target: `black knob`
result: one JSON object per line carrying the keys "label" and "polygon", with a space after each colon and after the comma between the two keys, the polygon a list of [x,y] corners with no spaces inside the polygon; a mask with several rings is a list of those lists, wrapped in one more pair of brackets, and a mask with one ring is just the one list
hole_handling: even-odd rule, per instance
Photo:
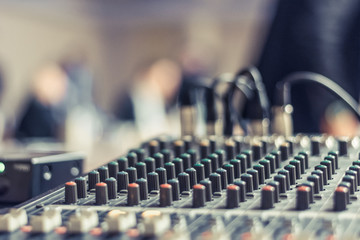
{"label": "black knob", "polygon": [[194,187],[193,186],[197,184],[197,173],[195,169],[193,168],[187,168],[185,172],[189,175],[190,181],[190,188]]}
{"label": "black knob", "polygon": [[167,170],[164,168],[158,168],[154,171],[159,175],[159,183],[160,185],[163,184],[167,183]]}
{"label": "black knob", "polygon": [[201,141],[200,144],[200,158],[205,158],[209,155],[210,151],[210,142],[206,139],[205,139]]}
{"label": "black knob", "polygon": [[109,173],[109,177],[111,177],[116,178],[116,174],[120,171],[119,170],[118,162],[114,161],[110,162],[108,165]]}
{"label": "black knob", "polygon": [[220,165],[219,167],[218,159],[218,155],[214,153],[209,155],[208,154],[208,159],[210,159],[211,160],[212,170],[215,171],[220,167],[222,166]]}
{"label": "black knob", "polygon": [[300,186],[297,188],[296,195],[297,193],[296,200],[296,209],[299,210],[305,210],[309,208],[310,198],[310,187],[306,186]]}
{"label": "black knob", "polygon": [[95,187],[95,200],[97,205],[100,205],[107,204],[108,200],[108,193],[107,184],[103,182],[99,182],[101,183],[97,183]]}
{"label": "black knob", "polygon": [[129,176],[127,172],[123,171],[122,171],[118,173],[117,174],[117,178],[118,192],[120,192],[122,190],[127,190],[127,189],[129,182]]}
{"label": "black knob", "polygon": [[159,142],[156,140],[152,140],[148,143],[149,155],[152,156],[159,151]]}
{"label": "black knob", "polygon": [[212,168],[212,164],[210,159],[205,158],[201,160],[201,164],[205,165],[204,166],[205,178],[208,178],[211,173],[213,172]]}
{"label": "black knob", "polygon": [[181,173],[184,171],[183,166],[183,162],[181,158],[176,158],[171,162],[174,164],[175,168],[175,177],[176,177]]}
{"label": "black knob", "polygon": [[300,150],[299,155],[304,156],[305,160],[305,169],[308,169],[309,167],[309,153],[306,151],[301,151]]}
{"label": "black knob", "polygon": [[348,153],[348,140],[346,139],[340,139],[339,138],[338,143],[339,156],[346,156]]}
{"label": "black knob", "polygon": [[246,174],[242,174],[241,176],[241,180],[245,182],[246,184],[246,192],[248,193],[253,191],[254,190],[253,183],[253,176],[250,174],[244,173]]}
{"label": "black knob", "polygon": [[164,167],[164,156],[163,154],[159,152],[160,153],[155,153],[153,156],[155,160],[155,164],[156,168]]}
{"label": "black knob", "polygon": [[165,167],[166,171],[167,179],[168,180],[175,178],[175,164],[171,162],[167,162],[166,164],[165,162]]}
{"label": "black knob", "polygon": [[205,180],[205,174],[204,165],[201,163],[197,163],[195,164],[194,165],[194,169],[196,170],[197,178],[197,182],[199,182],[203,180],[204,178]]}
{"label": "black knob", "polygon": [[352,183],[343,181],[341,182],[340,182],[338,186],[345,187],[349,190],[346,192],[346,200],[347,204],[350,204],[350,192],[351,184]]}
{"label": "black knob", "polygon": [[336,169],[335,158],[334,156],[330,155],[327,156],[323,159],[331,162],[331,173],[334,174],[335,174]]}
{"label": "black knob", "polygon": [[173,196],[172,187],[170,184],[164,184],[160,185],[160,207],[164,207],[171,206],[173,200],[172,197]]}
{"label": "black knob", "polygon": [[338,162],[338,154],[339,156],[338,151],[331,151],[327,154],[333,156],[334,156],[335,160],[335,169],[339,169]]}
{"label": "black knob", "polygon": [[162,149],[160,152],[162,155],[163,153],[164,158],[164,164],[168,162],[170,162],[171,153],[170,150],[166,149]]}
{"label": "black knob", "polygon": [[231,164],[225,164],[224,166],[223,164],[223,169],[225,169],[227,173],[227,180],[228,184],[232,184],[234,180],[234,166]]}
{"label": "black knob", "polygon": [[287,179],[286,175],[279,174],[275,176],[274,177],[274,181],[278,182],[279,184],[279,192],[282,193],[286,193],[287,189]]}
{"label": "black knob", "polygon": [[129,183],[135,183],[135,181],[136,181],[138,177],[137,176],[137,171],[135,167],[128,167],[126,170],[126,171],[128,174],[129,179]]}
{"label": "black knob", "polygon": [[294,139],[287,139],[286,142],[288,143],[289,149],[289,154],[292,155],[293,155],[294,151]]}
{"label": "black knob", "polygon": [[205,197],[206,201],[212,201],[212,182],[209,180],[201,180],[200,183],[201,185],[205,186]]}
{"label": "black knob", "polygon": [[256,143],[254,143],[251,147],[253,154],[253,160],[256,161],[260,160],[262,156],[262,147],[260,143],[258,142]]}
{"label": "black knob", "polygon": [[76,203],[78,199],[77,194],[77,186],[75,182],[70,181],[70,182],[65,183],[65,203],[67,204],[71,204]]}
{"label": "black knob", "polygon": [[289,165],[291,164],[287,165],[283,168],[289,172],[290,185],[292,185],[296,184],[296,169],[294,165]]}
{"label": "black knob", "polygon": [[176,178],[168,180],[168,185],[169,183],[172,187],[172,195],[173,193],[172,197],[173,201],[176,201],[180,199],[180,189],[179,182]]}
{"label": "black knob", "polygon": [[280,168],[281,163],[280,165],[281,159],[281,154],[279,150],[273,150],[270,154],[274,156],[275,158],[275,166],[276,168]]}
{"label": "black knob", "polygon": [[315,165],[315,170],[319,170],[323,172],[323,181],[324,185],[327,185],[328,183],[328,170],[327,166],[323,165],[317,165],[316,167]]}
{"label": "black knob", "polygon": [[140,200],[147,200],[148,198],[148,184],[146,179],[144,178],[140,178],[136,180],[136,182],[138,185],[139,186]]}
{"label": "black knob", "polygon": [[209,176],[209,180],[211,181],[212,185],[212,189],[213,193],[217,192],[221,192],[222,187],[221,182],[221,175],[217,173],[211,173]]}
{"label": "black knob", "polygon": [[185,150],[184,146],[184,142],[182,140],[178,140],[173,143],[174,147],[174,153],[175,157],[179,157],[184,151]]}
{"label": "black knob", "polygon": [[315,170],[311,172],[311,174],[319,177],[319,190],[322,191],[324,190],[324,178],[323,174],[324,175],[322,171],[318,170]]}
{"label": "black knob", "polygon": [[234,178],[239,178],[241,174],[241,163],[239,159],[231,159],[230,162],[231,165],[233,166]]}
{"label": "black knob", "polygon": [[240,154],[236,156],[236,160],[237,158],[240,162],[241,166],[241,173],[245,173],[247,169],[247,158],[245,154]]}
{"label": "black knob", "polygon": [[327,168],[327,172],[328,180],[331,180],[332,178],[332,166],[331,161],[327,160],[324,160],[320,162],[320,164],[326,166]]}
{"label": "black knob", "polygon": [[253,183],[253,190],[257,190],[259,187],[259,173],[258,171],[254,169],[251,169],[246,172],[251,175],[252,175]]}
{"label": "black knob", "polygon": [[302,155],[298,155],[294,157],[294,159],[299,161],[300,163],[300,173],[303,174],[305,173],[305,157]]}
{"label": "black knob", "polygon": [[283,169],[279,171],[278,174],[283,175],[286,177],[286,182],[285,180],[286,184],[286,190],[290,190],[290,174],[288,170],[284,169]]}
{"label": "black knob", "polygon": [[[136,153],[132,152],[130,152],[129,154],[128,152],[126,159],[127,157],[128,163],[128,167],[135,167],[135,165],[138,161]],[[119,166],[119,170],[121,170],[121,164],[118,160]],[[119,160],[122,158],[118,159]]]}
{"label": "black knob", "polygon": [[193,141],[192,136],[184,136],[183,139],[185,147],[185,151],[187,151],[192,148]]}
{"label": "black knob", "polygon": [[159,189],[159,174],[155,172],[151,172],[149,173],[148,174],[148,190],[149,192],[154,191],[158,191]]}
{"label": "black knob", "polygon": [[341,211],[346,210],[348,193],[349,191],[347,187],[339,186],[338,186],[335,191],[334,196],[334,210],[337,211]]}
{"label": "black knob", "polygon": [[235,185],[232,184],[227,187],[227,188],[226,207],[231,209],[232,208],[236,208],[239,206],[240,198],[240,190],[239,186]]}
{"label": "black knob", "polygon": [[188,174],[184,172],[178,175],[178,179],[180,187],[180,193],[184,192],[185,191],[189,192],[190,190],[190,178],[189,174]]}
{"label": "black knob", "polygon": [[115,178],[111,177],[107,179],[106,178],[105,182],[107,186],[108,194],[108,198],[111,199],[116,199],[117,193],[117,182]]}
{"label": "black knob", "polygon": [[355,160],[354,162],[353,160],[353,165],[360,166],[360,160]]}
{"label": "black knob", "polygon": [[275,156],[270,154],[269,154],[265,156],[265,159],[269,161],[270,165],[270,171],[271,173],[275,173],[276,169]]}
{"label": "black knob", "polygon": [[192,164],[191,163],[190,157],[191,158],[190,154],[186,153],[184,153],[180,155],[181,160],[182,158],[183,165],[183,169],[185,169],[185,170],[189,168],[191,168]]}
{"label": "black knob", "polygon": [[130,152],[132,153],[129,153],[127,158],[125,157],[118,158],[117,163],[118,161],[119,172],[124,171],[130,166],[133,167],[135,167],[135,165],[137,162],[137,157],[136,153]]}
{"label": "black knob", "polygon": [[166,137],[160,137],[159,142],[159,147],[160,151],[164,149],[167,149],[169,145],[168,140]]}
{"label": "black knob", "polygon": [[196,150],[192,149],[190,149],[186,152],[189,154],[190,154],[191,166],[194,166],[195,162],[196,164],[197,158],[197,154]]}
{"label": "black knob", "polygon": [[221,166],[224,164],[225,158],[225,151],[221,149],[217,150],[215,152],[218,156],[218,165]]}
{"label": "black knob", "polygon": [[320,155],[320,142],[318,138],[312,138],[311,141],[311,154],[312,156],[316,156]]}
{"label": "black knob", "polygon": [[143,162],[145,157],[145,150],[141,148],[137,148],[139,149],[135,149],[134,152],[136,153],[138,162]]}
{"label": "black knob", "polygon": [[273,187],[274,187],[274,201],[275,203],[279,202],[279,196],[280,192],[279,191],[280,187],[280,183],[277,181],[271,181],[267,184],[269,185]]}
{"label": "black knob", "polygon": [[269,139],[265,136],[263,136],[261,142],[262,149],[262,153],[263,155],[267,154],[268,150],[268,145]]}
{"label": "black knob", "polygon": [[342,181],[350,183],[351,185],[349,189],[350,190],[350,194],[354,194],[356,190],[356,186],[355,183],[356,185],[355,181],[356,181],[354,176],[349,175],[345,175],[342,180]]}
{"label": "black knob", "polygon": [[270,161],[266,159],[262,159],[264,160],[260,160],[259,163],[259,164],[264,166],[264,172],[265,176],[264,174],[265,179],[269,179],[271,174],[270,163]]}
{"label": "black knob", "polygon": [[221,178],[221,183],[222,189],[226,189],[228,184],[228,182],[227,171],[225,169],[221,168],[220,168],[216,170],[216,173],[220,174]]}
{"label": "black knob", "polygon": [[100,182],[104,182],[108,177],[109,179],[109,175],[108,168],[104,166],[103,166],[98,169],[98,170],[100,177]]}
{"label": "black knob", "polygon": [[216,136],[211,136],[209,137],[210,145],[210,152],[215,152],[217,147],[216,138]]}
{"label": "black knob", "polygon": [[347,170],[346,172],[345,170],[345,175],[349,175],[354,177],[355,179],[354,185],[355,187],[355,191],[357,191],[358,183],[359,177],[356,171],[351,170]]}
{"label": "black knob", "polygon": [[135,164],[135,167],[137,171],[137,177],[138,179],[142,178],[146,178],[147,176],[147,168],[145,163],[143,162],[139,162]]}
{"label": "black knob", "polygon": [[295,175],[296,179],[300,179],[301,177],[301,162],[298,160],[294,160],[296,159],[289,161],[289,164],[294,166],[295,168]]}
{"label": "black knob", "polygon": [[233,159],[235,156],[235,143],[230,139],[228,139],[225,143],[225,148],[227,159]]}
{"label": "black knob", "polygon": [[245,202],[246,200],[246,182],[241,180],[237,180],[233,182],[235,183],[234,184],[238,186],[239,188],[239,201],[241,202]]}
{"label": "black knob", "polygon": [[269,209],[274,207],[275,193],[275,189],[273,186],[267,185],[263,187],[261,191],[261,209]]}
{"label": "black knob", "polygon": [[280,150],[281,160],[282,161],[288,160],[290,154],[289,151],[289,144],[286,142],[285,142],[281,144],[279,150]]}
{"label": "black knob", "polygon": [[130,206],[134,206],[139,204],[140,200],[140,192],[139,185],[136,183],[131,183],[128,185],[128,189],[127,204]]}
{"label": "black knob", "polygon": [[155,159],[151,157],[146,157],[148,158],[145,158],[144,162],[146,165],[146,173],[153,172],[155,171]]}
{"label": "black knob", "polygon": [[89,186],[88,184],[89,190],[94,189],[96,184],[100,182],[100,179],[99,172],[95,170],[94,170],[90,172],[89,171],[88,178]]}
{"label": "black knob", "polygon": [[307,181],[315,183],[314,184],[314,194],[318,194],[320,191],[320,177],[317,175],[311,175],[307,177]]}
{"label": "black knob", "polygon": [[349,170],[355,171],[357,174],[357,181],[358,179],[357,185],[360,186],[360,166],[354,165],[352,166],[351,167],[350,165]]}
{"label": "black knob", "polygon": [[196,208],[202,207],[205,206],[206,196],[205,197],[206,193],[205,194],[206,189],[205,186],[204,186],[200,184],[196,184],[198,185],[194,185],[193,190],[193,207]]}
{"label": "black knob", "polygon": [[253,156],[253,152],[250,150],[246,150],[241,153],[245,155],[246,155],[247,168],[251,168],[252,166]]}
{"label": "black knob", "polygon": [[302,186],[306,186],[310,188],[309,198],[309,202],[312,203],[314,203],[314,186],[315,186],[314,182],[306,181],[308,182],[305,182],[299,185]]}
{"label": "black knob", "polygon": [[75,179],[75,182],[77,186],[77,197],[80,198],[86,198],[87,196],[87,188],[86,179],[83,177],[79,177]]}
{"label": "black knob", "polygon": [[241,153],[242,143],[240,139],[236,139],[237,138],[233,139],[233,140],[235,144],[235,155],[239,154]]}
{"label": "black knob", "polygon": [[260,164],[257,164],[252,167],[258,172],[259,184],[264,184],[265,180],[265,170],[264,166]]}

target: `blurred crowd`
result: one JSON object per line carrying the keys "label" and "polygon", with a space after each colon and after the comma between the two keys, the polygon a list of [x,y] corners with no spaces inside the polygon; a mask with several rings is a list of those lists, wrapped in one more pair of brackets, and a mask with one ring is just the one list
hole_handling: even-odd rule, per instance
{"label": "blurred crowd", "polygon": [[[100,141],[108,141],[116,144],[121,143],[123,150],[142,141],[164,134],[180,135],[180,120],[177,99],[181,87],[184,81],[194,81],[210,74],[205,63],[210,59],[199,59],[190,57],[185,53],[177,59],[169,58],[158,58],[140,63],[129,80],[130,85],[121,90],[114,103],[114,107],[111,111],[100,109],[94,97],[97,82],[101,82],[87,64],[85,58],[63,59],[42,64],[31,76],[31,91],[18,115],[11,119],[0,111],[0,138],[5,139],[13,139],[27,143],[35,140],[61,142],[80,149],[88,149]],[[297,3],[280,0],[264,47],[260,52],[259,61],[253,63],[259,67],[271,102],[273,102],[276,83],[293,71],[312,71],[329,77],[343,86],[357,101],[359,94],[357,80],[357,69],[360,57],[358,45],[360,38],[356,28],[358,21],[359,3],[350,0],[347,4],[339,4],[334,1],[327,2],[324,9],[324,1],[305,0]],[[295,132],[306,132],[311,133],[324,132],[336,135],[356,135],[359,124],[355,116],[321,89],[301,85],[296,87],[294,95],[294,110]],[[0,94],[7,90],[3,84],[4,80],[0,71]]]}

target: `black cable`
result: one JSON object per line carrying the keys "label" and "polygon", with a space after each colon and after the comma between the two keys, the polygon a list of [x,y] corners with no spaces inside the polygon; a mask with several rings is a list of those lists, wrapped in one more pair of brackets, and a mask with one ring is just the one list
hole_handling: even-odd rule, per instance
{"label": "black cable", "polygon": [[264,84],[263,83],[261,75],[259,71],[256,67],[252,66],[251,66],[247,68],[239,71],[236,75],[236,79],[234,81],[237,83],[241,76],[247,76],[253,81],[254,85],[254,92],[257,93],[253,96],[256,98],[254,102],[253,106],[250,106],[252,112],[254,109],[254,105],[259,105],[261,108],[261,116],[252,116],[252,118],[256,118],[260,119],[269,118],[270,116],[270,105],[269,101]]}
{"label": "black cable", "polygon": [[338,97],[347,104],[360,120],[360,116],[359,107],[358,103],[342,88],[336,83],[330,79],[320,74],[315,73],[311,72],[296,72],[291,74],[286,77],[280,82],[278,82],[276,86],[277,90],[277,97],[278,97],[276,105],[283,106],[291,104],[291,98],[290,94],[291,86],[296,83],[307,82],[316,83],[330,91],[333,94]]}

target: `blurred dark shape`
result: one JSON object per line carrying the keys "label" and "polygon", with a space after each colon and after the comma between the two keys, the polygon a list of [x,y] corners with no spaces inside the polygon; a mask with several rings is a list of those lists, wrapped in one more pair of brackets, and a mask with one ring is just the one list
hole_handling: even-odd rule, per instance
{"label": "blurred dark shape", "polygon": [[116,118],[121,121],[130,121],[134,122],[141,138],[146,139],[169,131],[169,123],[167,117],[168,113],[173,109],[179,87],[181,80],[181,72],[178,64],[171,60],[167,59],[159,59],[159,60],[152,62],[139,70],[135,73],[133,84],[128,92],[122,95],[118,102],[120,102],[115,113]]}
{"label": "blurred dark shape", "polygon": [[[288,74],[298,71],[309,71],[321,74],[333,80],[345,89],[353,98],[358,99],[360,90],[359,81],[360,73],[359,69],[360,59],[360,2],[356,0],[343,1],[331,0],[303,0],[295,1],[279,0],[278,8],[262,55],[259,64],[259,68],[263,76],[267,91],[271,102],[275,100],[275,88],[276,82],[280,81]],[[325,117],[327,108],[336,100],[331,94],[319,86],[308,84],[298,84],[292,88],[292,103],[294,107],[293,119],[295,132],[313,132],[326,131],[331,133],[331,129],[327,125],[331,124],[331,117]],[[355,119],[352,115],[347,115],[349,122]]]}
{"label": "blurred dark shape", "polygon": [[32,85],[32,94],[16,131],[16,136],[18,139],[31,138],[49,138],[65,142],[71,144],[81,144],[81,148],[88,147],[92,144],[95,135],[101,136],[97,130],[99,130],[99,125],[98,113],[95,107],[92,94],[93,79],[91,73],[82,59],[67,58],[59,64],[54,63],[48,64],[41,68],[34,78]]}
{"label": "blurred dark shape", "polygon": [[32,84],[32,94],[25,109],[24,113],[15,132],[15,136],[19,139],[35,137],[44,138],[51,138],[56,139],[60,138],[60,130],[63,126],[65,119],[65,108],[63,103],[66,95],[68,80],[65,72],[56,64],[47,64],[40,69],[34,77]]}

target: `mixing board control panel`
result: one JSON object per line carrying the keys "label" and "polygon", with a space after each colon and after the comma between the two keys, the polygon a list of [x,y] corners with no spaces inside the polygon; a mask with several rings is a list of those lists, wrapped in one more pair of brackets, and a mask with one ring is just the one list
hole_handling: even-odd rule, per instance
{"label": "mixing board control panel", "polygon": [[359,150],[360,142],[358,138],[336,139],[330,136],[313,136],[299,135],[288,138],[276,135],[265,137],[250,137],[234,136],[229,138],[211,137],[200,140],[188,137],[176,140],[166,138],[152,140],[123,156],[80,177],[66,183],[62,186],[12,209],[4,210],[0,216],[0,239],[190,239],[360,239],[360,202],[359,198],[360,172]]}

